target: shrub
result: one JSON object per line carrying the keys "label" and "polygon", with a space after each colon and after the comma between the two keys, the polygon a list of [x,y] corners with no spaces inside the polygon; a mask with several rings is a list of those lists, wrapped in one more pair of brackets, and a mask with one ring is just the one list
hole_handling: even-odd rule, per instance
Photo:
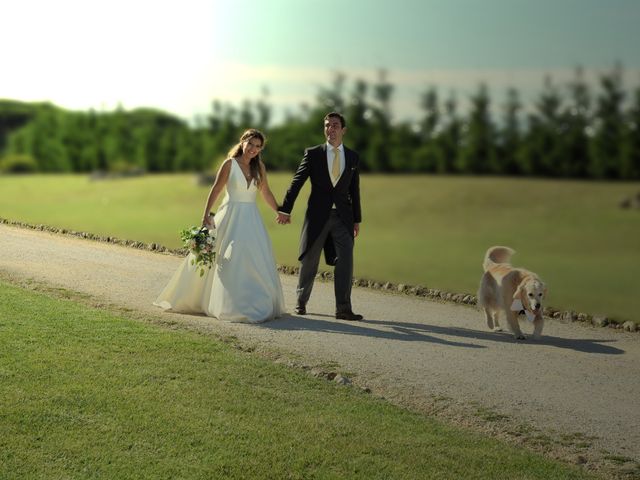
{"label": "shrub", "polygon": [[108,170],[109,174],[117,176],[135,176],[144,174],[144,169],[124,159],[118,159],[108,164]]}
{"label": "shrub", "polygon": [[9,154],[0,160],[0,172],[7,173],[32,173],[38,171],[38,166],[36,160],[31,156],[24,154]]}

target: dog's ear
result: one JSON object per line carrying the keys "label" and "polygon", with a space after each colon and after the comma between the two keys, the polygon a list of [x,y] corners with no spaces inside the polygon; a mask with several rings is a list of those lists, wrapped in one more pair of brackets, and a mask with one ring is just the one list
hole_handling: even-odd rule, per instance
{"label": "dog's ear", "polygon": [[524,281],[521,281],[515,291],[513,295],[513,299],[519,299],[521,296],[524,283]]}

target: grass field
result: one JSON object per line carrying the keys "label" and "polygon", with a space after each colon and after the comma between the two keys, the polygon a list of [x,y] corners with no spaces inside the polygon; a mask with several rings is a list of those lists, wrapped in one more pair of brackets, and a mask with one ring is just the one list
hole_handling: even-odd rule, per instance
{"label": "grass field", "polygon": [[0,478],[148,478],[303,479],[315,478],[384,479],[451,478],[478,479],[567,479],[590,478],[585,472],[508,445],[452,428],[393,406],[358,389],[339,386],[236,349],[212,337],[187,331],[173,330],[97,310],[73,302],[38,294],[0,281]]}
{"label": "grass field", "polygon": [[[511,246],[518,252],[512,262],[537,272],[549,285],[549,306],[640,321],[640,211],[619,209],[618,202],[640,190],[640,183],[604,183],[531,179],[369,175],[362,177],[363,222],[360,236],[357,240],[355,275],[369,279],[415,284],[459,292],[474,293],[481,273],[481,260],[488,246],[499,244]],[[209,187],[196,187],[192,175],[161,175],[138,178],[95,182],[79,175],[39,176],[0,176],[0,217],[34,223],[40,223],[178,247],[178,230],[200,220]],[[307,184],[297,202],[291,226],[279,226],[273,220],[274,214],[261,202],[264,219],[272,239],[278,262],[285,265],[296,265],[299,234],[308,190]],[[281,198],[291,178],[291,174],[271,174],[270,183],[277,198]]]}

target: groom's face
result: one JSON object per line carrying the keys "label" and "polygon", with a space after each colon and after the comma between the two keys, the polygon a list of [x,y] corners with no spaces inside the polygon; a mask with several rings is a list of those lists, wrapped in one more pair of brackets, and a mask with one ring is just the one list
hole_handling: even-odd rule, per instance
{"label": "groom's face", "polygon": [[337,146],[341,144],[347,127],[343,128],[340,119],[336,117],[330,117],[325,120],[324,124],[324,128],[325,136],[328,142],[332,145]]}

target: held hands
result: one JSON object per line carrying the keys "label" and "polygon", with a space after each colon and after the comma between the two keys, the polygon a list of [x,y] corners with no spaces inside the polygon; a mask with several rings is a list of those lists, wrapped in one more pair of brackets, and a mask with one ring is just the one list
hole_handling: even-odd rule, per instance
{"label": "held hands", "polygon": [[281,225],[290,224],[291,222],[291,216],[280,212],[279,211],[276,218],[276,222]]}

